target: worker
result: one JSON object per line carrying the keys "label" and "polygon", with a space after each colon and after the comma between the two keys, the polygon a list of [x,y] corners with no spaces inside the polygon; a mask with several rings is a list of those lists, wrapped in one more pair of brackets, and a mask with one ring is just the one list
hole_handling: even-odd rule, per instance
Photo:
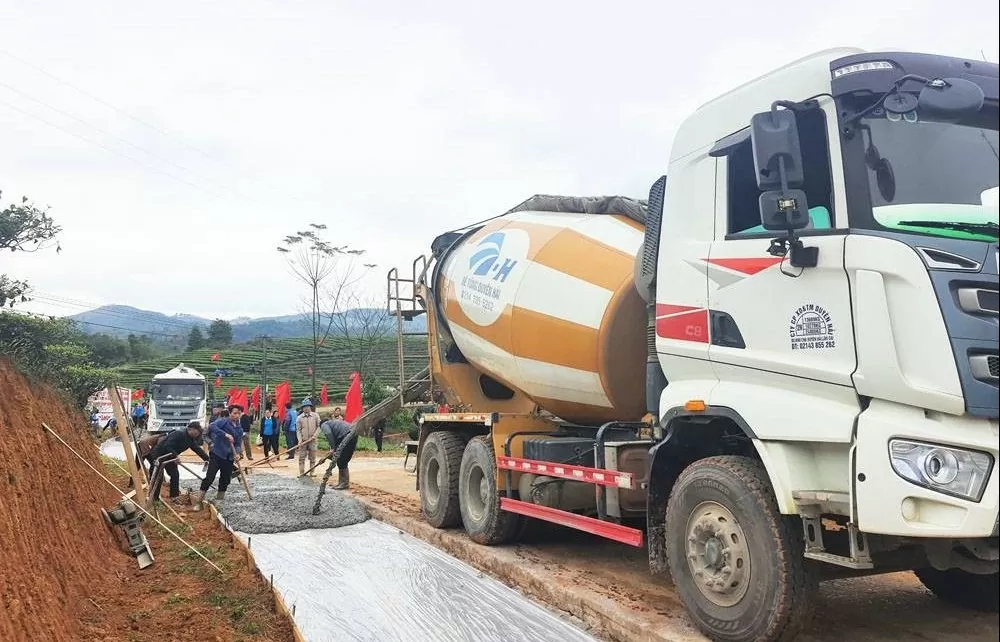
{"label": "worker", "polygon": [[264,412],[264,417],[261,419],[260,430],[265,459],[272,453],[277,455],[279,451],[278,439],[279,437],[278,418],[269,407]]}
{"label": "worker", "polygon": [[253,423],[252,413],[248,412],[242,415],[240,420],[243,433],[242,447],[244,456],[246,456],[248,460],[253,460],[253,457],[251,447],[251,431]]}
{"label": "worker", "polygon": [[244,409],[239,405],[232,405],[228,408],[229,414],[216,420],[209,426],[208,435],[211,444],[209,454],[208,468],[193,502],[195,511],[199,511],[203,508],[202,503],[206,494],[219,474],[219,483],[218,490],[215,500],[219,502],[223,501],[232,476],[234,466],[238,464],[239,456],[236,445],[242,443],[243,434],[240,425],[240,420]]}
{"label": "worker", "polygon": [[298,451],[298,464],[300,477],[305,473],[305,461],[308,456],[310,468],[315,467],[316,461],[317,444],[314,438],[318,436],[320,425],[320,420],[314,409],[313,403],[309,397],[303,399],[300,408],[301,412],[297,420],[297,434],[299,446]]}
{"label": "worker", "polygon": [[[285,417],[281,425],[285,431],[286,441],[286,449],[289,450],[296,447],[298,443],[297,432],[297,426],[298,414],[294,409],[291,402],[285,403]],[[290,451],[286,459],[291,459],[295,456]]]}
{"label": "worker", "polygon": [[339,490],[345,490],[349,488],[350,482],[348,464],[354,453],[357,442],[357,434],[353,429],[351,424],[338,417],[334,416],[321,424],[320,428],[330,444],[330,450],[324,459],[333,459],[335,456],[338,468],[338,482],[334,489]]}
{"label": "worker", "polygon": [[385,419],[380,419],[374,426],[372,430],[372,435],[376,444],[377,452],[382,452],[383,448],[383,442],[385,431],[385,426],[386,422]]}
{"label": "worker", "polygon": [[[172,503],[180,503],[179,473],[176,461],[170,461],[178,458],[180,454],[190,449],[204,461],[209,461],[209,456],[200,446],[203,430],[201,425],[198,421],[193,421],[184,429],[175,430],[160,438],[150,451],[145,455],[145,459],[151,468],[151,480],[155,477],[158,465],[169,476],[169,496]],[[155,497],[159,494],[159,485],[150,492]]]}

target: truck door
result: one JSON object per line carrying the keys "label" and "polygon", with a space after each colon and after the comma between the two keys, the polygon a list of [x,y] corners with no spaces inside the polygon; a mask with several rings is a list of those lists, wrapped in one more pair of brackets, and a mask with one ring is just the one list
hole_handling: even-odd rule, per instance
{"label": "truck door", "polygon": [[851,378],[856,364],[849,285],[844,263],[846,212],[843,198],[835,198],[834,174],[831,170],[828,121],[837,122],[818,109],[798,114],[811,227],[801,232],[804,245],[819,248],[817,268],[793,268],[787,259],[769,253],[770,240],[781,235],[761,228],[750,136],[718,163],[715,236],[703,266],[708,278],[710,339],[709,356],[720,382],[714,389],[710,404],[730,407],[740,413],[760,438],[820,441],[850,441],[857,404]]}

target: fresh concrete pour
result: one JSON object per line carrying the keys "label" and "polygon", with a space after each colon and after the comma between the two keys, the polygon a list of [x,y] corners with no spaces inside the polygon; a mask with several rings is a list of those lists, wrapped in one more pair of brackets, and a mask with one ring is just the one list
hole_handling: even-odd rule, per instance
{"label": "fresh concrete pour", "polygon": [[[238,482],[230,485],[225,500],[217,505],[217,509],[232,530],[250,534],[278,533],[312,529],[336,528],[357,524],[368,520],[369,516],[363,505],[345,493],[332,490],[324,495],[322,509],[318,515],[312,514],[318,488],[316,484],[307,479],[293,479],[271,474],[254,474],[249,477],[254,497],[250,500]],[[210,491],[208,498],[213,498]]]}

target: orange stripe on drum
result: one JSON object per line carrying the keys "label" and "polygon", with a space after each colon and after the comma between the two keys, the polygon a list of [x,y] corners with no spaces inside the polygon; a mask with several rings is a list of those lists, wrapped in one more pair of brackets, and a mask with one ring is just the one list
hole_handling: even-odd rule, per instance
{"label": "orange stripe on drum", "polygon": [[633,278],[635,258],[621,252],[570,229],[563,229],[529,258],[537,263],[606,289],[614,291],[622,285],[624,278]]}
{"label": "orange stripe on drum", "polygon": [[[450,323],[457,325],[513,356],[596,373],[598,364],[596,350],[598,335],[597,330],[521,308],[506,306],[497,321],[488,326],[477,325],[464,313],[455,296],[453,286],[449,283],[449,292],[445,302],[445,315]],[[513,333],[511,329],[515,322],[519,332]]]}

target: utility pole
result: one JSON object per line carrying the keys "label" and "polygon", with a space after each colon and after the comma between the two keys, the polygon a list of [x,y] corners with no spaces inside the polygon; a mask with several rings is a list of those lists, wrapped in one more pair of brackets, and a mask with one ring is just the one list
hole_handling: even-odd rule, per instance
{"label": "utility pole", "polygon": [[261,335],[260,338],[262,346],[261,388],[261,405],[259,409],[261,416],[263,416],[263,411],[266,406],[268,396],[267,395],[267,342],[269,338],[267,335]]}

